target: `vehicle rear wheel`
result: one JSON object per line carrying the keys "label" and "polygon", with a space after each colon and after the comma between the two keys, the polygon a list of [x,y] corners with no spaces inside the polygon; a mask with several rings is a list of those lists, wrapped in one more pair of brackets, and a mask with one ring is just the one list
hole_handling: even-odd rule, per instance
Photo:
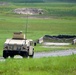
{"label": "vehicle rear wheel", "polygon": [[8,54],[7,51],[3,51],[3,56],[5,59],[8,58]]}
{"label": "vehicle rear wheel", "polygon": [[28,56],[28,52],[22,52],[21,55],[23,58],[27,58]]}
{"label": "vehicle rear wheel", "polygon": [[14,58],[14,55],[10,55],[11,58]]}

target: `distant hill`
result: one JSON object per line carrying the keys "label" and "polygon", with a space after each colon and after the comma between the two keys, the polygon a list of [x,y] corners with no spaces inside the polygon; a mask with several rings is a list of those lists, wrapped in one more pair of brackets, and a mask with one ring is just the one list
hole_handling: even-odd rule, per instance
{"label": "distant hill", "polygon": [[41,3],[46,2],[76,2],[76,0],[1,0],[3,1],[10,2],[23,3],[38,3],[43,2]]}

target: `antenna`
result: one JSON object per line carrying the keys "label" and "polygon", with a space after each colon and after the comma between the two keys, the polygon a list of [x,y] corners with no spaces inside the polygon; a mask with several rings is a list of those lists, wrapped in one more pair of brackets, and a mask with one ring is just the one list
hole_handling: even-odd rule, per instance
{"label": "antenna", "polygon": [[[27,37],[27,31],[28,19],[28,12],[26,15],[26,20],[25,31],[26,39]],[[27,10],[27,9],[26,8],[26,10]]]}

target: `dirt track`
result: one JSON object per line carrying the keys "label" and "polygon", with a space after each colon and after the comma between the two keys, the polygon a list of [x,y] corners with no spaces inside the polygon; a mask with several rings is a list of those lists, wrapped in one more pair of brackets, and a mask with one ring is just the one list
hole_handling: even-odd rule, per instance
{"label": "dirt track", "polygon": [[35,53],[34,58],[38,58],[45,57],[58,56],[66,56],[74,54],[76,54],[76,50],[70,50],[72,49],[68,50],[64,50],[58,51],[46,52],[41,52]]}

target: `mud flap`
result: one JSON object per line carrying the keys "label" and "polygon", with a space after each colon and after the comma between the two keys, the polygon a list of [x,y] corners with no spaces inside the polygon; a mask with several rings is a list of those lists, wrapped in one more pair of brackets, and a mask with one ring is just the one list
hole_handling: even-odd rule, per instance
{"label": "mud flap", "polygon": [[29,55],[33,55],[34,50],[33,52],[33,46],[30,46],[29,49]]}

